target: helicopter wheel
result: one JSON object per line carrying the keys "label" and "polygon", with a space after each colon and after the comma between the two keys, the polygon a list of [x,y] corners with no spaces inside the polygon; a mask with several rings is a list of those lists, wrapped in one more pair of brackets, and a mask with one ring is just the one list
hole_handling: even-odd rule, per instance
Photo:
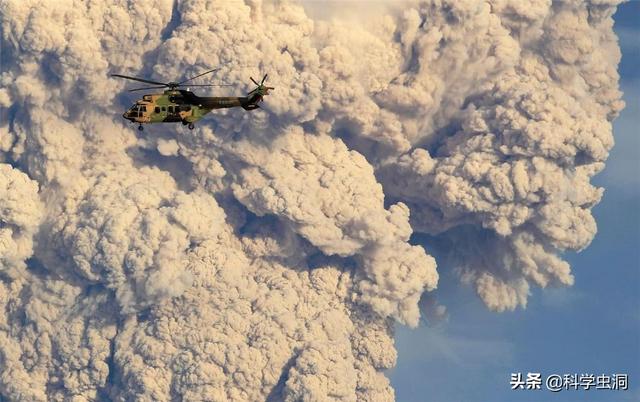
{"label": "helicopter wheel", "polygon": [[143,131],[144,129],[141,123],[138,128],[139,131]]}
{"label": "helicopter wheel", "polygon": [[189,129],[192,130],[194,129],[195,125],[193,123],[189,123],[188,126]]}

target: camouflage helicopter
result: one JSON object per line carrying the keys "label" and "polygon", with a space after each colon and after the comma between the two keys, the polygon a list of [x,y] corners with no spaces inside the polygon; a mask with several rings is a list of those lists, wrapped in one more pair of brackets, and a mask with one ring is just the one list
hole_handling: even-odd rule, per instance
{"label": "camouflage helicopter", "polygon": [[123,117],[133,123],[139,123],[138,130],[143,131],[142,124],[151,123],[179,122],[191,129],[195,128],[194,123],[214,109],[238,107],[251,111],[259,108],[258,103],[263,101],[263,97],[275,88],[263,85],[267,77],[266,73],[260,83],[250,77],[251,81],[257,86],[244,97],[201,97],[196,95],[188,90],[178,89],[182,87],[197,87],[232,86],[228,84],[208,84],[184,85],[189,81],[218,70],[220,68],[210,70],[180,82],[173,82],[164,83],[118,74],[111,74],[111,76],[133,80],[155,85],[128,90],[132,92],[151,89],[168,88],[161,94],[146,94],[124,113]]}

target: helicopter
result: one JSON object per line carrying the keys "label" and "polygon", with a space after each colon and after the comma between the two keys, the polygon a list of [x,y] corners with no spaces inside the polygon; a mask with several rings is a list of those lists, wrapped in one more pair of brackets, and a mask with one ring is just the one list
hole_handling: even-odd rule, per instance
{"label": "helicopter", "polygon": [[259,83],[250,76],[250,80],[257,86],[244,97],[201,97],[196,95],[188,89],[179,89],[185,87],[199,87],[232,86],[228,84],[198,84],[184,85],[191,80],[219,70],[215,68],[179,82],[172,81],[166,83],[118,74],[112,74],[110,76],[132,80],[155,85],[138,88],[130,89],[129,92],[153,89],[168,88],[162,93],[146,94],[121,116],[133,123],[139,123],[138,130],[143,131],[143,124],[154,123],[180,122],[193,131],[196,122],[214,109],[241,107],[246,110],[251,111],[261,107],[257,104],[263,101],[263,97],[275,88],[263,85],[267,78],[267,73]]}

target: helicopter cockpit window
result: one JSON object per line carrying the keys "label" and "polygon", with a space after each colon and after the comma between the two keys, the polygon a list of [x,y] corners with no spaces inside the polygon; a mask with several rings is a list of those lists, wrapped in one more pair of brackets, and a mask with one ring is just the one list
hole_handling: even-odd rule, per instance
{"label": "helicopter cockpit window", "polygon": [[142,105],[144,106],[141,106],[140,111],[142,112],[146,112],[146,106]]}

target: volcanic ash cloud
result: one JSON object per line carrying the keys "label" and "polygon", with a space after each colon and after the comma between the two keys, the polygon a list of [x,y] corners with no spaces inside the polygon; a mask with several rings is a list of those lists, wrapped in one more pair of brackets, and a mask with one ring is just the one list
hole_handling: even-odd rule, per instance
{"label": "volcanic ash cloud", "polygon": [[[597,230],[591,211],[603,192],[589,182],[602,169],[613,143],[610,123],[622,107],[615,68],[620,57],[611,22],[616,2],[493,1],[388,3],[364,12],[341,12],[340,3],[322,8],[285,2],[237,1],[212,2],[195,0],[170,2],[3,2],[0,6],[1,45],[0,136],[0,400],[36,400],[392,401],[395,394],[383,372],[395,365],[394,325],[418,325],[421,307],[446,313],[429,292],[437,287],[436,261],[421,246],[409,241],[413,233],[429,234],[430,245],[449,257],[444,269],[455,269],[462,283],[471,285],[490,309],[502,311],[526,305],[531,286],[572,285],[573,273],[559,253],[586,248]],[[268,84],[276,88],[257,111],[226,110],[213,113],[189,131],[178,125],[152,125],[139,137],[119,116],[132,98],[123,94],[124,84],[108,77],[113,72],[166,81],[191,76],[220,65],[215,82],[241,83],[268,71]]]}

